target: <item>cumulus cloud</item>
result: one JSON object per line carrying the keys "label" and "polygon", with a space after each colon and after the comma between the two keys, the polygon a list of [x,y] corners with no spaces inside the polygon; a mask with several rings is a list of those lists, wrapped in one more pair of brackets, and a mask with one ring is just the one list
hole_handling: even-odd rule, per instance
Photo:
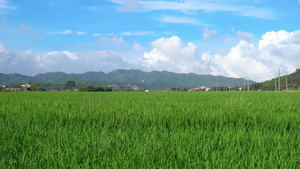
{"label": "cumulus cloud", "polygon": [[216,64],[215,66],[211,65],[212,74],[217,75],[224,75],[234,77],[250,77],[254,80],[261,81],[269,79],[274,77],[274,74],[270,74],[265,76],[259,76],[260,74],[264,74],[270,72],[276,73],[279,67],[280,69],[292,68],[288,71],[294,71],[299,64],[300,66],[300,61],[298,58],[300,55],[300,44],[298,40],[300,37],[300,30],[290,33],[282,30],[277,32],[268,32],[264,34],[259,42],[258,47],[256,47],[252,44],[246,41],[240,41],[235,47],[231,48],[228,54],[224,56],[219,54],[211,55],[210,53],[206,53],[208,60]]}
{"label": "cumulus cloud", "polygon": [[169,38],[161,38],[157,40],[152,42],[153,50],[149,52],[144,52],[143,58],[144,66],[152,68],[156,70],[164,70],[178,72],[182,73],[191,72],[203,73],[205,74],[210,73],[210,69],[207,65],[206,61],[203,61],[199,55],[196,46],[192,43],[185,44],[179,37],[175,36]]}
{"label": "cumulus cloud", "polygon": [[72,69],[74,69],[71,67],[75,67],[79,66],[76,60],[78,60],[78,57],[76,53],[74,53],[67,51],[60,52],[56,51],[52,51],[52,52],[45,53],[44,55],[40,55],[36,57],[35,56],[36,65],[38,69],[43,71],[46,70],[57,69],[54,71],[64,71],[68,72]]}
{"label": "cumulus cloud", "polygon": [[5,51],[5,47],[4,46],[0,44],[0,53],[1,53]]}
{"label": "cumulus cloud", "polygon": [[232,30],[238,37],[239,38],[245,41],[250,41],[253,36],[253,34],[251,33],[239,31],[235,31],[233,27],[232,26]]}
{"label": "cumulus cloud", "polygon": [[120,44],[121,43],[125,43],[124,39],[121,37],[118,38],[117,36],[113,36],[112,38],[108,38],[104,36],[103,36],[98,39],[100,42],[105,44],[114,43]]}
{"label": "cumulus cloud", "polygon": [[3,45],[0,44],[0,72],[3,73],[15,73],[30,74],[38,70],[33,67],[30,65],[35,65],[35,61],[33,57],[31,57],[32,51],[33,50],[29,50],[18,53],[15,53],[11,51],[6,49]]}
{"label": "cumulus cloud", "polygon": [[204,32],[203,35],[203,39],[208,39],[212,36],[215,36],[217,34],[217,30],[214,29],[210,30],[207,28],[202,28],[204,29],[200,29]]}
{"label": "cumulus cloud", "polygon": [[[152,42],[153,49],[149,52],[144,52],[143,61],[144,66],[159,70],[165,70],[184,73],[193,72],[200,74],[206,74],[221,75],[233,77],[247,77],[257,81],[267,80],[273,78],[279,68],[281,68],[281,70],[289,68],[289,73],[292,73],[300,63],[299,57],[300,55],[300,30],[295,31],[290,33],[282,30],[277,32],[267,32],[264,34],[259,42],[256,48],[254,44],[247,42],[249,41],[242,40],[235,46],[228,50],[227,54],[223,54],[206,52],[200,55],[197,52],[196,46],[192,43],[184,44],[180,38],[175,36],[170,38],[162,38]],[[263,76],[260,75],[270,73]]]}
{"label": "cumulus cloud", "polygon": [[105,71],[107,72],[113,69],[121,68],[128,69],[134,67],[130,63],[126,62],[122,56],[118,53],[114,51],[110,50],[98,51],[87,51],[83,53],[76,53],[69,51],[55,51],[47,52],[41,55],[35,55],[33,51],[29,50],[17,53],[6,49],[3,45],[0,44],[0,73],[18,73],[28,75],[35,75],[39,73],[48,72],[61,71],[69,73],[80,73],[90,71]]}
{"label": "cumulus cloud", "polygon": [[[82,53],[76,53],[69,51],[55,51],[47,52],[41,55],[35,55],[33,51],[29,50],[17,53],[7,49],[0,43],[0,72],[5,73],[19,73],[31,75],[43,72],[60,71],[76,73],[90,71],[108,71],[118,68],[140,68],[143,70],[165,70],[174,72],[185,73],[192,72],[200,74],[206,74],[221,75],[233,77],[245,77],[257,81],[267,80],[275,77],[279,68],[282,70],[289,68],[288,73],[292,73],[300,63],[299,57],[300,55],[300,30],[289,32],[283,30],[276,32],[266,32],[256,46],[248,41],[243,40],[223,54],[207,52],[199,54],[196,47],[192,42],[184,43],[179,37],[175,36],[168,38],[161,38],[151,42],[152,50],[145,52],[139,60],[127,59],[118,53],[110,50],[98,51],[89,51]],[[141,50],[141,45],[135,42],[133,45],[136,50]],[[267,75],[259,76],[269,72],[275,72]]]}

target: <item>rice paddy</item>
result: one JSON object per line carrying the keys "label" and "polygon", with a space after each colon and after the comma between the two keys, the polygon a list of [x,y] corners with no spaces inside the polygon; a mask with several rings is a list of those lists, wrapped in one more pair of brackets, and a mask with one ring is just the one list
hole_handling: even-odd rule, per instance
{"label": "rice paddy", "polygon": [[114,92],[107,93],[66,92],[1,92],[0,97],[0,168],[300,168],[300,93],[296,93],[242,92]]}

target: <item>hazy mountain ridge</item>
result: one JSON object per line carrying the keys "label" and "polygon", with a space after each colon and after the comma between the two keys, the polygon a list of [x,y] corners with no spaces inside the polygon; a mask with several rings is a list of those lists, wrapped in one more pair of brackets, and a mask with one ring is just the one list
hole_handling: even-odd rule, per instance
{"label": "hazy mountain ridge", "polygon": [[[140,89],[167,90],[173,87],[186,88],[192,88],[201,86],[205,86],[209,87],[218,85],[219,86],[225,86],[230,80],[230,86],[236,86],[234,85],[243,86],[244,84],[244,79],[240,78],[231,78],[222,76],[204,75],[200,75],[193,73],[177,73],[165,71],[158,71],[144,72],[140,70],[134,69],[124,70],[126,69],[115,69],[108,73],[102,72],[103,71],[96,72],[76,73],[52,72],[43,73],[33,76],[28,76],[14,73],[6,74],[0,73],[0,82],[2,82],[2,85],[6,85],[19,83],[40,82],[45,83],[60,84],[64,84],[68,80],[74,80],[78,86],[81,85],[85,85],[89,84],[94,85],[106,85],[119,86],[123,85],[126,88],[131,88],[132,86],[136,86]],[[255,83],[254,81],[250,81],[250,84]]]}

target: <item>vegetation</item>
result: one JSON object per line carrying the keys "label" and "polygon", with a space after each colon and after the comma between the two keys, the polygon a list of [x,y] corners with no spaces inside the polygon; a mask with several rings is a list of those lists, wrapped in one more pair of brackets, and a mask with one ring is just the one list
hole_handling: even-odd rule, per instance
{"label": "vegetation", "polygon": [[[255,83],[250,86],[250,90],[260,90],[258,89],[265,91],[274,91],[275,89],[275,79],[277,82],[277,91],[278,89],[278,78],[274,79],[271,80],[267,81],[266,81],[259,83]],[[293,73],[287,76],[288,89],[291,90],[298,90],[300,87],[300,69],[297,69],[296,72]],[[285,90],[286,88],[286,76],[282,76],[281,78],[280,76],[280,90]]]}
{"label": "vegetation", "polygon": [[93,92],[98,92],[111,91],[113,90],[112,87],[108,87],[104,86],[106,87],[100,86],[96,86],[88,85],[86,86],[81,86],[77,88],[78,91],[82,91]]}
{"label": "vegetation", "polygon": [[[65,85],[66,81],[75,81],[78,86],[85,85],[102,86],[106,86],[110,85],[116,88],[124,87],[124,90],[137,89],[143,90],[147,89],[152,90],[164,91],[169,90],[173,87],[177,86],[179,88],[193,88],[201,86],[210,86],[218,83],[219,85],[226,86],[226,80],[232,84],[232,86],[237,85],[242,87],[244,83],[244,79],[238,78],[232,78],[220,76],[206,75],[199,75],[192,73],[184,74],[180,74],[171,72],[163,71],[157,71],[145,72],[138,70],[132,70],[134,69],[127,70],[117,69],[108,73],[100,72],[88,72],[80,74],[73,74],[75,73],[68,74],[61,72],[55,72],[39,74],[34,77],[17,74],[0,74],[0,81],[4,82],[4,85],[15,84],[19,83],[24,84],[28,83],[29,81],[42,83],[61,84]],[[250,81],[250,84],[255,83],[254,81]]]}
{"label": "vegetation", "polygon": [[73,90],[73,87],[77,86],[76,85],[75,81],[74,81],[68,80],[70,81],[67,81],[65,85],[67,89],[68,88],[69,90]]}
{"label": "vegetation", "polygon": [[299,121],[300,117],[299,98],[299,93],[247,92],[106,92],[99,93],[88,92],[13,92],[0,94],[0,168],[298,168],[300,164],[300,130]]}
{"label": "vegetation", "polygon": [[30,83],[30,91],[46,91],[46,89],[42,87],[41,87],[39,83]]}

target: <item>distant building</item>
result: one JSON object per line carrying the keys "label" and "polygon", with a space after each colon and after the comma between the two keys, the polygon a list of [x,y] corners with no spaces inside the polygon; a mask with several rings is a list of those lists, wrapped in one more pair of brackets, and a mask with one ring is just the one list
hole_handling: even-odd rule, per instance
{"label": "distant building", "polygon": [[30,86],[32,85],[29,84],[25,84],[27,85],[21,85],[21,86],[23,90],[23,91],[27,91],[30,90]]}
{"label": "distant building", "polygon": [[[188,91],[208,91],[210,88],[208,88],[204,86],[198,87],[198,88],[191,88],[191,89],[189,89]],[[208,89],[208,90],[207,89]]]}

